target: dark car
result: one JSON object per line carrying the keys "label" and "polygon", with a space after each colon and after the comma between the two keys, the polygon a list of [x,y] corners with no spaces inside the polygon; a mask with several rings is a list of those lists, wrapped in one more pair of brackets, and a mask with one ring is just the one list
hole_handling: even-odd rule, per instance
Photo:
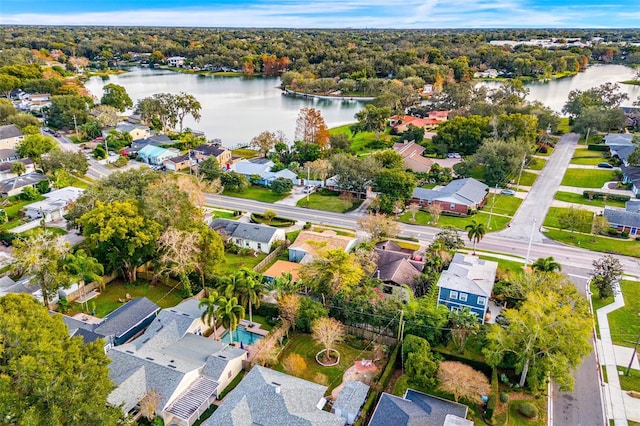
{"label": "dark car", "polygon": [[606,162],[601,162],[596,165],[600,168],[606,168],[610,169],[614,167],[610,164]]}
{"label": "dark car", "polygon": [[54,136],[59,138],[60,137],[62,136],[61,133],[57,132],[56,133],[55,131]]}
{"label": "dark car", "polygon": [[500,314],[501,315],[496,316],[495,321],[495,323],[502,326],[506,326],[509,324],[507,320],[504,316]]}

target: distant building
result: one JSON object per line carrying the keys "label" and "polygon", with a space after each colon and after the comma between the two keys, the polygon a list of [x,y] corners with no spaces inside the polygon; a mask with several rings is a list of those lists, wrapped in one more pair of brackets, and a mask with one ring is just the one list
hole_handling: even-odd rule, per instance
{"label": "distant building", "polygon": [[18,127],[13,124],[6,125],[0,126],[0,149],[7,149],[14,150],[17,146],[24,138],[23,134]]}
{"label": "distant building", "polygon": [[185,57],[178,56],[175,56],[167,58],[167,62],[169,66],[174,67],[183,67],[184,65]]}
{"label": "distant building", "polygon": [[393,150],[402,156],[405,169],[409,169],[415,172],[428,173],[434,161],[422,156],[425,148],[412,141],[405,141],[402,143],[393,143]]}
{"label": "distant building", "polygon": [[337,235],[336,231],[326,230],[321,233],[307,230],[303,230],[298,235],[295,241],[289,247],[289,261],[303,264],[309,262],[323,250],[341,249],[348,253],[355,245],[358,240],[354,237]]}
{"label": "distant building", "polygon": [[402,398],[383,392],[376,406],[368,425],[369,426],[473,426],[473,422],[465,419],[469,408],[464,405],[410,389],[407,390]]}
{"label": "distant building", "polygon": [[71,186],[43,194],[45,200],[29,204],[24,209],[26,217],[32,220],[44,218],[45,222],[49,222],[61,219],[68,212],[67,208],[70,203],[75,201],[81,196],[84,191],[83,189]]}
{"label": "distant building", "polygon": [[41,181],[47,180],[46,176],[42,174],[33,172],[35,173],[29,173],[19,176],[7,179],[0,182],[0,195],[7,197],[10,196],[21,194],[26,187],[35,187],[35,185]]}
{"label": "distant building", "polygon": [[608,221],[610,226],[616,229],[620,232],[626,232],[631,236],[640,236],[640,202],[627,202],[625,209],[619,209],[607,206],[604,208],[603,215]]}
{"label": "distant building", "polygon": [[424,259],[413,250],[407,249],[401,247],[393,241],[384,241],[377,244],[374,249],[374,255],[376,266],[373,277],[379,279],[383,284],[381,289],[383,294],[396,296],[408,302],[413,294],[408,294],[404,285],[408,286],[411,291],[415,291],[415,284],[421,275],[425,265]]}
{"label": "distant building", "polygon": [[412,197],[412,202],[417,203],[421,206],[425,206],[433,204],[437,204],[441,206],[443,212],[464,215],[468,214],[472,210],[476,210],[483,207],[486,202],[488,194],[488,186],[477,180],[472,178],[456,179],[444,187],[436,189],[415,188]]}
{"label": "distant building", "polygon": [[177,156],[181,153],[176,149],[171,148],[167,149],[159,147],[152,145],[147,145],[138,152],[138,159],[147,164],[156,165],[163,165],[164,161]]}
{"label": "distant building", "polygon": [[233,162],[231,151],[223,147],[218,144],[203,144],[194,148],[192,151],[194,154],[196,159],[200,162],[212,156],[216,158],[220,166],[224,170],[229,170]]}
{"label": "distant building", "polygon": [[283,229],[257,224],[240,222],[231,220],[218,218],[213,220],[210,227],[222,235],[224,241],[229,241],[242,248],[249,248],[258,252],[269,253],[273,245],[277,241],[283,241],[286,237]]}

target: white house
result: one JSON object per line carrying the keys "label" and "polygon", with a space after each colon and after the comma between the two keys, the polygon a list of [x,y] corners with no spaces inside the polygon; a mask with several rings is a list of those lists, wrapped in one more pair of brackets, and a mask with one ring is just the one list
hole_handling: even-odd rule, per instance
{"label": "white house", "polygon": [[30,220],[40,219],[44,216],[45,222],[49,222],[60,219],[67,213],[67,208],[70,203],[77,200],[83,193],[84,189],[73,187],[68,187],[42,194],[47,199],[37,202],[25,206],[25,214]]}
{"label": "white house", "polygon": [[24,138],[23,134],[18,127],[13,124],[6,125],[0,126],[0,149],[9,149],[14,150],[17,146]]}
{"label": "white house", "polygon": [[169,66],[176,67],[182,67],[186,58],[184,57],[178,56],[175,56],[167,58],[167,62]]}
{"label": "white house", "polygon": [[225,219],[215,219],[211,224],[211,228],[215,230],[227,240],[232,242],[242,248],[248,248],[265,253],[269,253],[273,245],[276,241],[283,241],[285,238],[285,233],[283,229],[258,224],[246,223]]}

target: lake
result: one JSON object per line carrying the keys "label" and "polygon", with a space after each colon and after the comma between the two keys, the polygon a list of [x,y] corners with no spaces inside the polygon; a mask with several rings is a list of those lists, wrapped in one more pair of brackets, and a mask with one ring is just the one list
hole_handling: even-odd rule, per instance
{"label": "lake", "polygon": [[190,116],[185,119],[185,126],[197,130],[204,131],[208,139],[221,138],[224,146],[231,147],[241,143],[246,143],[263,131],[283,131],[291,143],[295,133],[296,121],[300,108],[313,107],[320,110],[328,126],[332,127],[354,122],[354,114],[359,111],[363,103],[326,100],[317,100],[284,96],[279,88],[280,82],[279,77],[268,78],[260,77],[221,77],[179,73],[166,70],[156,70],[144,68],[134,68],[127,73],[105,77],[92,77],[85,83],[86,89],[99,98],[103,95],[103,85],[113,83],[125,87],[134,104],[139,100],[157,93],[174,93],[185,92],[193,95],[202,104],[201,119],[197,124]]}
{"label": "lake", "polygon": [[[182,91],[193,95],[202,103],[201,120],[197,123],[189,117],[185,119],[185,127],[204,131],[208,139],[220,138],[225,146],[230,147],[250,141],[253,137],[266,130],[273,131],[282,130],[291,142],[295,133],[296,119],[301,108],[314,107],[320,110],[328,126],[332,127],[353,122],[355,113],[362,107],[363,103],[308,99],[283,96],[279,88],[280,81],[278,77],[269,78],[259,77],[220,77],[178,73],[166,70],[156,70],[145,68],[132,68],[128,73],[106,77],[92,77],[84,84],[90,92],[100,99],[103,86],[111,82],[125,87],[134,102],[157,93],[178,93]],[[530,90],[529,100],[538,100],[559,113],[571,90],[584,90],[608,82],[617,82],[632,79],[633,69],[619,65],[592,65],[584,72],[572,77],[544,82],[533,82],[526,85]],[[640,96],[640,86],[620,84],[621,89],[631,97],[624,105],[629,105]],[[482,82],[490,87],[496,87],[500,82]]]}

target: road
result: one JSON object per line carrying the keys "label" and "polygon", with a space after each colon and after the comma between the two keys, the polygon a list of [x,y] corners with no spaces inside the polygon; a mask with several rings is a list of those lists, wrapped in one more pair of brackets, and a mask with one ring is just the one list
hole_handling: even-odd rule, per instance
{"label": "road", "polygon": [[[580,135],[573,133],[562,136],[555,148],[525,199],[511,221],[511,227],[497,234],[514,239],[528,241],[533,234],[533,241],[540,243],[545,239],[539,231],[555,195],[559,187],[565,172],[571,160]],[[533,225],[535,219],[537,225]]]}

